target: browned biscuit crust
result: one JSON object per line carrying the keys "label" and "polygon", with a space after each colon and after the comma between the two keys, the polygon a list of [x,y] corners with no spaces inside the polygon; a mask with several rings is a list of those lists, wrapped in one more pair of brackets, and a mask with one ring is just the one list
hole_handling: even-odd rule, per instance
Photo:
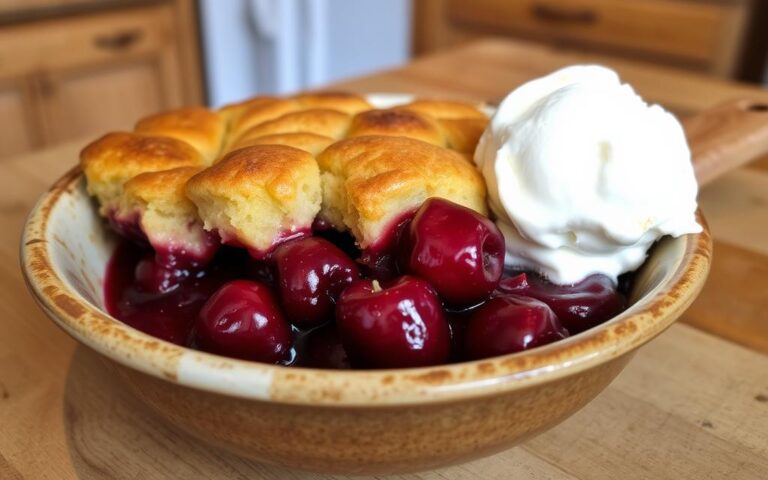
{"label": "browned biscuit crust", "polygon": [[398,107],[428,115],[438,119],[457,119],[464,118],[487,119],[487,115],[474,105],[465,102],[438,100],[420,99]]}
{"label": "browned biscuit crust", "polygon": [[410,138],[390,136],[365,136],[344,140],[333,144],[318,156],[318,163],[322,172],[323,186],[323,204],[321,215],[339,229],[350,229],[364,248],[373,244],[396,217],[419,206],[428,197],[442,197],[473,209],[483,214],[487,214],[485,199],[485,184],[479,172],[458,153]]}
{"label": "browned biscuit crust", "polygon": [[320,178],[317,163],[309,153],[295,148],[279,145],[261,145],[242,148],[229,153],[217,163],[192,177],[186,184],[186,194],[195,204],[207,230],[217,231],[225,243],[244,246],[256,254],[264,254],[271,250],[279,241],[309,229],[320,208],[321,196]]}
{"label": "browned biscuit crust", "polygon": [[350,115],[337,110],[325,109],[309,109],[288,113],[277,118],[264,122],[252,127],[237,137],[237,141],[247,138],[255,138],[267,135],[286,133],[297,133],[301,132],[318,134],[335,139],[340,139],[347,133],[351,119]]}
{"label": "browned biscuit crust", "polygon": [[234,150],[248,146],[261,145],[283,145],[293,147],[307,152],[314,156],[316,156],[336,140],[332,138],[314,133],[302,132],[294,133],[281,133],[262,136],[251,138],[245,136],[233,144],[230,150]]}
{"label": "browned biscuit crust", "polygon": [[349,129],[348,137],[353,137],[377,135],[400,136],[421,140],[434,145],[443,146],[445,142],[443,133],[437,121],[430,116],[407,110],[399,109],[387,109],[383,110],[372,110],[360,113],[355,116]]}
{"label": "browned biscuit crust", "polygon": [[220,152],[226,131],[226,123],[224,118],[220,113],[200,107],[190,107],[161,113],[143,118],[135,125],[135,132],[152,135],[170,137],[187,142],[194,147],[211,163],[216,159]]}
{"label": "browned biscuit crust", "polygon": [[114,207],[122,192],[124,183],[140,173],[166,170],[183,166],[202,167],[207,165],[207,161],[198,150],[187,143],[174,138],[154,136],[137,133],[115,132],[104,135],[81,150],[80,163],[87,180],[88,191],[97,197],[101,205],[101,213],[105,214]]}
{"label": "browned biscuit crust", "polygon": [[351,115],[373,108],[367,100],[361,96],[355,94],[344,92],[317,92],[301,94],[292,97],[297,101],[305,108],[321,108],[332,109],[344,112]]}

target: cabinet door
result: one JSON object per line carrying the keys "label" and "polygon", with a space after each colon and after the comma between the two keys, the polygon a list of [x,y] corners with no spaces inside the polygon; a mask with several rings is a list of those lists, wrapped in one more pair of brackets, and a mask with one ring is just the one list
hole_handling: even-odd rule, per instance
{"label": "cabinet door", "polygon": [[27,83],[22,81],[7,80],[0,83],[0,158],[27,151],[38,145],[38,138],[33,119],[34,108],[32,104],[32,100]]}
{"label": "cabinet door", "polygon": [[130,128],[142,116],[164,109],[180,106],[184,98],[173,7],[171,3],[152,5],[22,24],[0,29],[0,77],[18,78],[23,77],[35,78],[32,83],[36,102],[35,114],[39,117],[39,130],[42,143],[48,144],[102,134],[109,130]]}
{"label": "cabinet door", "polygon": [[157,62],[151,59],[93,67],[55,75],[47,75],[41,80],[40,85],[46,140],[51,143],[100,134],[112,130],[130,130],[137,119],[167,107],[163,93],[163,73]]}

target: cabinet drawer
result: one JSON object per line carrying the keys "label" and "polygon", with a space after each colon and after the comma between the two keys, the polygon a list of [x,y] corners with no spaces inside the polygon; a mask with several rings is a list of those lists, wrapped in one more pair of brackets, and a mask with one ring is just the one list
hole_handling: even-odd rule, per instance
{"label": "cabinet drawer", "polygon": [[66,18],[0,28],[0,77],[18,76],[41,72],[75,68],[90,64],[103,63],[118,59],[135,57],[160,50],[173,45],[173,13],[170,6],[161,5],[123,10],[118,12]]}
{"label": "cabinet drawer", "polygon": [[449,0],[447,13],[451,23],[486,32],[511,32],[565,43],[601,46],[610,49],[627,50],[680,59],[691,63],[710,64],[736,33],[733,27],[743,20],[746,2],[695,2],[688,0]]}

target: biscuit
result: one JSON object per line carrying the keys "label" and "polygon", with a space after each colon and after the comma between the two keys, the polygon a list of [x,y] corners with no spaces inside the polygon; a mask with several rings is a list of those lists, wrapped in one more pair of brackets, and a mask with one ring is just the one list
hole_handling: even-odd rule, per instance
{"label": "biscuit", "polygon": [[226,129],[224,117],[220,113],[200,107],[190,107],[157,114],[143,118],[135,125],[135,131],[150,135],[171,137],[187,142],[198,150],[207,160],[210,165],[217,157],[221,149]]}
{"label": "biscuit", "polygon": [[223,243],[247,248],[255,258],[263,258],[279,243],[309,232],[314,219],[320,209],[321,199],[320,177],[317,163],[309,153],[295,148],[279,145],[261,145],[242,148],[231,152],[215,164],[192,177],[187,183],[185,192],[197,207],[206,230],[218,232]]}
{"label": "biscuit", "polygon": [[295,133],[284,133],[274,134],[252,138],[245,136],[233,144],[230,150],[234,150],[248,146],[261,145],[283,145],[293,147],[307,152],[314,156],[316,156],[335,141],[332,138],[325,136],[312,133],[300,132]]}
{"label": "biscuit", "polygon": [[439,146],[444,146],[445,142],[444,134],[436,120],[430,116],[421,114],[417,112],[401,109],[383,109],[379,110],[370,110],[357,114],[352,120],[347,137],[354,137],[375,135],[402,136],[416,139]]}
{"label": "biscuit", "polygon": [[179,167],[174,169],[139,174],[125,183],[123,193],[114,217],[117,222],[126,223],[135,222],[153,248],[160,263],[167,266],[202,266],[214,256],[219,244],[218,239],[203,229],[203,223],[198,214],[196,206],[186,197],[185,188],[187,181],[203,169],[196,167]]}
{"label": "biscuit", "polygon": [[229,131],[230,143],[240,137],[244,132],[250,128],[282,116],[288,113],[301,110],[301,105],[296,101],[290,99],[263,97],[259,97],[247,102],[238,107],[230,107],[229,115]]}
{"label": "biscuit", "polygon": [[479,172],[459,153],[411,138],[392,136],[364,136],[340,141],[330,146],[318,156],[323,188],[323,202],[320,217],[339,230],[349,229],[356,238],[361,248],[385,248],[380,241],[396,221],[415,209],[428,197],[442,197],[475,210],[482,214],[487,214],[485,199],[485,183]]}
{"label": "biscuit", "polygon": [[252,97],[236,102],[224,105],[217,110],[225,119],[229,123],[241,115],[246,109],[266,104],[278,99],[278,97],[272,96],[265,95],[261,96]]}
{"label": "biscuit", "polygon": [[187,143],[174,138],[153,136],[137,133],[113,132],[105,135],[85,147],[80,153],[80,164],[86,178],[88,192],[96,197],[100,205],[100,214],[107,216],[116,207],[122,193],[124,183],[140,173],[165,170],[183,166],[202,167],[208,163],[199,151]]}
{"label": "biscuit", "polygon": [[303,108],[318,108],[331,109],[344,112],[351,115],[373,108],[363,97],[355,94],[342,92],[317,92],[296,95],[293,98],[300,103]]}
{"label": "biscuit", "polygon": [[441,128],[445,141],[446,147],[462,153],[473,153],[481,136],[488,124],[489,120],[485,118],[462,118],[452,119],[450,118],[437,120]]}
{"label": "biscuit", "polygon": [[434,100],[422,99],[424,100],[416,100],[398,107],[397,108],[413,111],[432,116],[437,119],[455,119],[464,118],[487,119],[487,115],[480,110],[476,106],[469,103],[456,101]]}
{"label": "biscuit", "polygon": [[336,110],[326,109],[309,109],[289,113],[268,121],[259,124],[247,130],[237,137],[235,143],[244,138],[255,138],[268,135],[287,133],[312,133],[336,139],[342,138],[347,132],[351,119],[350,115]]}

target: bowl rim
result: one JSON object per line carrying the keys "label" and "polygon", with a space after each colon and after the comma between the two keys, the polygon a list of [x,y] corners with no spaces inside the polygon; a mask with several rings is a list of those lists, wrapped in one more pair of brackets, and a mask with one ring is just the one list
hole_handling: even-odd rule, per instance
{"label": "bowl rim", "polygon": [[665,330],[691,303],[703,286],[710,265],[712,244],[709,228],[699,210],[696,217],[704,228],[701,234],[683,236],[684,252],[666,283],[658,286],[620,315],[594,328],[560,341],[528,351],[469,362],[405,369],[339,371],[263,364],[223,357],[171,344],[134,329],[105,313],[68,286],[53,266],[48,237],[51,214],[64,197],[85,184],[79,168],[75,167],[59,179],[40,199],[29,215],[23,231],[21,246],[21,266],[26,281],[37,302],[49,317],[75,339],[119,364],[180,385],[230,396],[289,404],[321,406],[386,406],[449,401],[496,394],[537,385],[580,372],[630,352]]}

